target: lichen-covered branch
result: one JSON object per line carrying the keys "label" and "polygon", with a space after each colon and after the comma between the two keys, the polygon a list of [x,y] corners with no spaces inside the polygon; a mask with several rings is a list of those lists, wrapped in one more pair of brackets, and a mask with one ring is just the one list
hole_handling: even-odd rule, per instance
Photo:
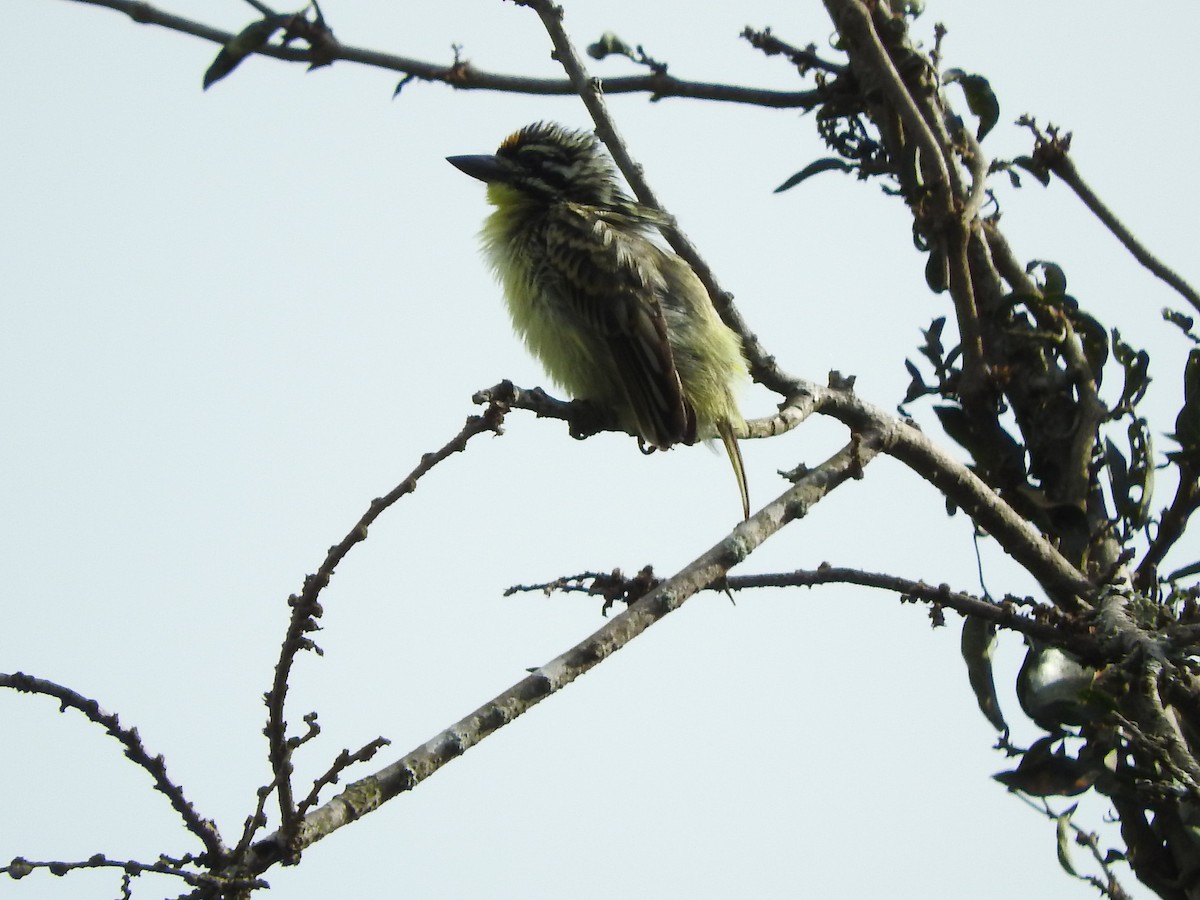
{"label": "lichen-covered branch", "polygon": [[878,454],[878,440],[866,434],[797,480],[795,484],[713,547],[588,637],[391,765],[348,786],[341,794],[306,815],[295,829],[278,831],[253,845],[249,870],[258,873],[369,813],[396,796],[415,787],[445,765],[603,661],[698,592],[722,578],[767,539],[789,523],[804,516],[832,490],[861,474],[862,468]]}

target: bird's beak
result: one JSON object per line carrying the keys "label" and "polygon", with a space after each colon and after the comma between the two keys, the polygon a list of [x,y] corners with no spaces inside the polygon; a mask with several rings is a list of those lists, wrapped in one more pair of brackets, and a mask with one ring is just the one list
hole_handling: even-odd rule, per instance
{"label": "bird's beak", "polygon": [[509,170],[502,160],[493,155],[463,155],[447,157],[447,161],[464,173],[487,183],[501,182],[510,180]]}

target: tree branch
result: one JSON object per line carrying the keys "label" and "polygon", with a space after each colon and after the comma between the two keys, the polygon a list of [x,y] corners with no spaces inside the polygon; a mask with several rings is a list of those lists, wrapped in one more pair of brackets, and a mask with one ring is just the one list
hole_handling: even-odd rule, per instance
{"label": "tree branch", "polygon": [[[184,793],[182,787],[171,780],[167,774],[165,762],[161,755],[151,757],[143,744],[136,728],[125,728],[120,723],[118,715],[104,710],[99,703],[57,683],[16,672],[12,674],[0,674],[0,687],[7,687],[22,693],[40,694],[58,699],[61,709],[72,708],[80,712],[90,721],[100,726],[125,747],[125,756],[150,774],[156,790],[165,795],[182,819],[188,831],[200,839],[205,848],[209,865],[215,868],[223,863],[228,852],[214,821],[201,817]],[[183,872],[173,871],[169,873],[187,877]]]}
{"label": "tree branch", "polygon": [[[605,143],[640,204],[665,212],[661,203],[645,178],[643,168],[634,161],[607,108],[604,93],[613,93],[611,81],[590,77],[584,62],[564,29],[562,8],[550,0],[514,0],[517,4],[531,8],[538,14],[553,44],[556,56],[593,119],[598,137]],[[785,379],[733,303],[733,295],[722,288],[710,266],[676,223],[664,232],[668,243],[699,277],[723,321],[742,337],[744,350],[754,379],[769,389],[786,396]]]}
{"label": "tree branch", "polygon": [[414,491],[418,480],[451,455],[463,451],[470,439],[484,432],[499,433],[507,407],[502,401],[492,400],[482,415],[469,417],[460,432],[436,452],[424,454],[416,468],[388,494],[374,500],[356,524],[339,543],[330,548],[317,574],[306,576],[301,594],[288,597],[292,613],[276,667],[272,686],[266,695],[268,720],[265,731],[269,744],[269,758],[275,778],[281,814],[281,830],[287,831],[296,823],[297,815],[291,784],[291,754],[297,745],[287,734],[287,723],[284,717],[290,676],[297,654],[304,649],[317,649],[307,635],[318,629],[316,621],[322,613],[318,598],[331,579],[337,566],[356,544],[366,539],[369,526],[388,508],[404,496]]}
{"label": "tree branch", "polygon": [[95,854],[86,860],[74,861],[37,861],[16,857],[7,866],[0,866],[0,874],[4,874],[15,880],[26,876],[38,869],[45,869],[59,878],[72,870],[114,868],[122,869],[127,877],[150,873],[178,877],[191,886],[210,891],[204,896],[248,896],[250,891],[269,887],[266,882],[255,878],[229,878],[183,869],[163,857],[154,862],[110,859],[103,854]]}
{"label": "tree branch", "polygon": [[[981,331],[967,253],[977,206],[964,186],[958,167],[955,146],[946,128],[936,92],[914,89],[901,75],[891,54],[882,40],[873,17],[888,15],[886,4],[868,6],[859,0],[824,0],[828,12],[842,38],[850,44],[851,69],[857,72],[865,87],[864,95],[877,88],[887,100],[887,109],[901,121],[905,137],[901,142],[905,150],[914,151],[922,172],[921,183],[906,195],[919,228],[931,243],[944,254],[949,273],[949,289],[954,302],[964,360],[961,393],[967,398],[988,392]],[[912,78],[913,83],[923,87],[929,79]],[[971,191],[982,191],[982,181],[978,178]],[[907,41],[896,42],[906,48]]]}
{"label": "tree branch", "polygon": [[[928,123],[917,106],[876,31],[870,12],[862,0],[825,0],[825,6],[839,34],[853,44],[858,53],[851,53],[851,68],[867,76],[867,82],[885,92],[893,107],[917,142],[921,153],[921,163],[926,169],[926,183],[947,204],[952,188],[950,167]],[[870,60],[870,72],[861,72],[863,60]]]}
{"label": "tree branch", "polygon": [[[823,564],[816,569],[729,577],[723,582],[713,585],[713,589],[737,591],[769,587],[811,586],[836,583],[861,585],[894,592],[910,598],[949,608],[964,616],[975,616],[1025,635],[1056,644],[1063,644],[1064,633],[1058,625],[1034,619],[1020,613],[1016,604],[1008,600],[998,603],[962,592],[952,590],[945,584],[933,586],[926,583],[887,574]],[[1064,644],[1085,662],[1102,665],[1111,661],[1110,656],[1103,653],[1098,643],[1085,634]]]}
{"label": "tree branch", "polygon": [[1186,299],[1195,309],[1200,310],[1200,294],[1180,276],[1150,252],[1099,198],[1081,176],[1065,147],[1061,146],[1061,140],[1045,146],[1057,148],[1056,152],[1035,150],[1035,158],[1046,163],[1048,168],[1062,179],[1126,248],[1140,264]]}
{"label": "tree branch", "polygon": [[882,441],[881,450],[904,463],[969,515],[976,524],[995,538],[1004,550],[1040,581],[1055,605],[1069,612],[1087,608],[1087,599],[1095,593],[1095,586],[973,472],[957,461],[914,426],[887,414],[848,391],[810,386],[815,410],[832,416],[855,430],[879,432]]}
{"label": "tree branch", "polygon": [[[477,69],[466,62],[456,62],[446,65],[334,43],[327,58],[400,73],[419,80],[442,83],[461,90],[486,90],[519,94],[567,96],[577,92],[569,80],[543,79],[493,73]],[[673,97],[735,103],[782,109],[811,109],[820,103],[823,95],[820,90],[790,92],[678,79],[662,72],[644,75],[613,77],[604,81],[607,93],[645,93],[653,100]],[[166,12],[139,0],[71,0],[78,3],[108,8],[125,14],[138,23],[155,25],[225,46],[235,36],[231,33]],[[309,50],[293,46],[265,45],[255,53],[293,63],[311,64],[314,60]]]}
{"label": "tree branch", "polygon": [[[1053,602],[1066,611],[1078,611],[1087,608],[1087,599],[1094,595],[1096,587],[968,467],[957,461],[914,426],[868,403],[845,387],[825,387],[798,379],[783,384],[791,400],[781,408],[780,416],[749,422],[752,437],[765,437],[794,428],[814,413],[825,414],[845,424],[855,433],[876,435],[880,441],[878,450],[898,459],[951,500],[1045,587]],[[502,401],[511,409],[529,409],[541,416],[570,419],[570,405],[547,397],[544,392],[517,388],[506,382],[476,394],[477,400]]]}
{"label": "tree branch", "polygon": [[766,56],[783,55],[793,64],[802,75],[814,70],[836,75],[844,74],[847,66],[826,60],[817,54],[815,43],[803,48],[796,47],[776,37],[769,27],[759,30],[746,26],[740,36]]}
{"label": "tree branch", "polygon": [[257,874],[377,808],[400,793],[410,790],[446,764],[606,659],[750,555],[764,541],[792,521],[806,516],[810,508],[838,486],[860,475],[863,466],[878,454],[877,440],[864,435],[800,478],[794,485],[669,580],[655,588],[599,630],[393,764],[375,774],[349,785],[342,793],[304,817],[293,838],[283,828],[254,845],[250,869]]}
{"label": "tree branch", "polygon": [[1157,580],[1157,568],[1171,548],[1183,535],[1189,519],[1200,507],[1200,489],[1193,466],[1185,461],[1178,466],[1179,480],[1175,495],[1169,507],[1163,512],[1157,533],[1148,550],[1138,566],[1134,578],[1135,583],[1140,590],[1150,591]]}

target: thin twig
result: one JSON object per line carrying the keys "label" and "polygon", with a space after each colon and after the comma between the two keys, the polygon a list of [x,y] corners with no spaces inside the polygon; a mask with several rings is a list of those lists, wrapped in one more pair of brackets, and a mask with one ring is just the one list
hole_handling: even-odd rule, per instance
{"label": "thin twig", "polygon": [[1157,533],[1148,550],[1138,566],[1134,578],[1136,586],[1143,591],[1152,591],[1157,579],[1157,568],[1171,548],[1183,535],[1190,517],[1200,508],[1200,489],[1193,466],[1184,460],[1179,466],[1179,482],[1172,502],[1162,515]]}
{"label": "thin twig", "polygon": [[947,584],[929,585],[923,582],[882,573],[870,572],[852,568],[823,565],[815,569],[728,577],[724,582],[714,585],[714,589],[737,591],[771,587],[811,586],[836,583],[861,585],[890,591],[915,599],[943,606],[965,616],[976,616],[1025,635],[1066,647],[1087,663],[1102,665],[1112,661],[1095,640],[1085,634],[1067,636],[1058,625],[1034,619],[1020,613],[1018,608],[1013,602],[993,602],[967,593],[951,590]]}
{"label": "thin twig", "polygon": [[317,629],[316,620],[322,613],[317,599],[332,577],[337,566],[356,544],[366,539],[369,526],[387,509],[404,496],[414,491],[419,479],[448,457],[463,450],[472,438],[485,432],[500,433],[507,406],[494,400],[481,416],[469,416],[460,432],[437,451],[423,455],[420,462],[409,475],[387,494],[372,501],[366,512],[339,543],[330,548],[324,561],[316,573],[306,577],[300,594],[289,597],[292,614],[276,667],[272,687],[267,694],[268,720],[265,731],[269,742],[269,759],[276,778],[282,825],[285,831],[295,823],[297,816],[291,785],[291,751],[284,714],[291,670],[298,652],[315,646],[306,635]]}
{"label": "thin twig", "polygon": [[[468,63],[442,64],[338,44],[327,49],[329,61],[338,60],[401,73],[424,81],[439,82],[462,90],[485,90],[520,94],[568,96],[576,92],[570,81],[562,79],[543,79],[494,73],[477,69]],[[679,79],[663,73],[621,77],[606,78],[605,87],[609,93],[644,93],[654,100],[673,97],[745,104],[773,108],[812,109],[821,102],[824,93],[818,89],[792,92]],[[233,34],[162,10],[139,0],[71,0],[78,3],[108,8],[125,14],[138,23],[155,25],[223,45],[233,39]],[[314,61],[312,53],[306,48],[270,44],[254,51],[260,55],[307,65]]]}
{"label": "thin twig", "polygon": [[[1068,828],[1075,833],[1077,842],[1087,847],[1108,880],[1107,885],[1092,875],[1075,875],[1079,879],[1087,882],[1093,886],[1104,896],[1108,896],[1112,900],[1128,900],[1129,896],[1120,885],[1107,858],[1099,851],[1098,836],[1069,820]],[[1056,823],[1061,820],[1061,814],[1054,812],[1043,797],[1040,804],[1018,791],[1012,791],[1013,795],[1033,809],[1043,814]]]}
{"label": "thin twig", "polygon": [[162,860],[151,862],[111,859],[102,854],[95,854],[86,860],[72,861],[38,861],[15,857],[6,865],[0,867],[0,874],[15,879],[24,877],[38,869],[45,869],[60,877],[70,871],[87,869],[120,868],[129,876],[152,873],[180,878],[189,885],[221,892],[210,896],[229,896],[248,895],[249,891],[268,887],[267,883],[257,878],[243,877],[228,878],[207,873],[187,871]]}
{"label": "thin twig", "polygon": [[189,831],[203,842],[211,866],[215,868],[224,861],[227,852],[215,822],[201,817],[186,796],[182,788],[168,777],[165,762],[161,755],[152,756],[145,747],[136,728],[126,728],[121,725],[117,714],[105,711],[98,702],[54,682],[17,672],[12,674],[0,674],[0,685],[20,692],[50,696],[59,701],[61,709],[72,708],[84,715],[88,720],[100,726],[125,747],[125,756],[150,774],[154,781],[156,789],[167,797]]}
{"label": "thin twig", "polygon": [[390,744],[390,740],[380,737],[373,740],[354,753],[345,748],[340,752],[327,771],[314,780],[313,786],[309,793],[297,806],[297,814],[303,816],[319,801],[320,793],[324,787],[337,784],[342,773],[352,765],[372,759],[378,750]]}
{"label": "thin twig", "polygon": [[1150,252],[1099,198],[1081,176],[1069,154],[1065,151],[1043,157],[1051,171],[1058,175],[1143,266],[1185,298],[1195,308],[1200,311],[1200,294],[1180,276]]}
{"label": "thin twig", "polygon": [[824,59],[816,51],[816,46],[812,44],[803,48],[796,47],[776,37],[769,28],[759,30],[746,26],[740,36],[767,56],[782,55],[792,62],[803,76],[811,70],[817,70],[836,75],[844,74],[847,67],[843,64],[834,63]]}

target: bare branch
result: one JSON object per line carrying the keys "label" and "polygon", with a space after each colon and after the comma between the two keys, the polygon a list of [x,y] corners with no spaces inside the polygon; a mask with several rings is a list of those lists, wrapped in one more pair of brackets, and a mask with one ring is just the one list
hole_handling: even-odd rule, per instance
{"label": "bare branch", "polygon": [[829,62],[817,54],[815,43],[802,48],[796,47],[776,37],[770,28],[757,30],[747,26],[740,36],[766,56],[783,55],[794,64],[801,74],[806,74],[813,69],[836,75],[843,74],[846,70],[846,65]]}
{"label": "bare branch", "polygon": [[[970,196],[963,184],[956,160],[956,151],[932,87],[919,94],[906,83],[878,32],[872,15],[889,16],[886,4],[868,6],[859,0],[825,0],[826,8],[841,36],[851,45],[851,67],[863,81],[867,93],[876,88],[886,96],[889,109],[897,115],[908,138],[904,143],[914,144],[921,171],[920,196],[907,196],[920,228],[944,254],[950,277],[948,285],[953,298],[964,358],[962,392],[966,397],[987,392],[983,347],[974,286],[968,261],[968,244],[979,204],[972,197],[983,189],[983,179],[976,178]],[[918,84],[928,84],[932,74],[912,79]],[[974,153],[975,159],[982,160],[982,152]]]}
{"label": "bare branch", "polygon": [[297,822],[290,778],[292,746],[289,741],[284,713],[290,675],[297,653],[316,647],[306,635],[318,629],[316,621],[323,614],[317,598],[331,579],[337,566],[356,544],[366,539],[369,526],[388,508],[404,496],[413,492],[419,479],[448,457],[463,451],[470,439],[484,432],[499,433],[507,407],[499,401],[492,401],[482,415],[469,417],[460,432],[436,452],[425,454],[410,474],[387,494],[372,501],[367,510],[342,540],[331,548],[316,574],[307,576],[301,594],[288,597],[292,614],[276,667],[273,684],[266,696],[268,720],[265,730],[269,743],[269,757],[276,782],[283,830],[287,830]]}
{"label": "bare branch", "polygon": [[[823,564],[818,569],[729,577],[723,582],[713,585],[713,589],[737,591],[771,587],[811,586],[836,583],[854,584],[888,590],[910,598],[949,608],[964,616],[977,616],[1019,633],[1057,644],[1063,643],[1064,634],[1059,625],[1031,618],[1019,612],[1019,605],[1008,597],[1003,602],[995,602],[962,592],[952,590],[945,584],[934,586],[922,582],[891,575]],[[1110,661],[1109,656],[1103,653],[1095,640],[1084,634],[1068,641],[1066,645],[1086,662],[1103,664]]]}
{"label": "bare branch", "polygon": [[182,819],[188,831],[200,839],[205,848],[209,864],[214,867],[221,864],[228,854],[215,822],[201,817],[185,795],[181,786],[172,781],[167,774],[165,762],[161,755],[152,757],[145,747],[136,728],[126,728],[121,725],[117,714],[105,711],[98,702],[56,683],[19,672],[11,674],[0,674],[0,687],[6,687],[24,693],[38,694],[53,697],[60,702],[60,709],[74,708],[125,746],[125,756],[150,774],[157,790],[165,795]]}
{"label": "bare branch", "polygon": [[194,887],[219,891],[227,896],[233,896],[250,890],[267,888],[268,884],[260,879],[245,877],[225,877],[184,869],[164,857],[154,862],[110,859],[103,854],[95,854],[86,860],[74,861],[38,861],[15,857],[8,865],[0,866],[0,875],[7,875],[14,880],[25,877],[38,869],[44,869],[59,877],[70,871],[84,869],[118,868],[123,870],[127,877],[137,876],[147,872],[176,877]]}
{"label": "bare branch", "polygon": [[353,764],[370,761],[382,747],[390,744],[390,740],[380,737],[373,740],[354,753],[345,748],[340,752],[328,770],[315,780],[311,791],[297,806],[297,813],[302,816],[318,802],[321,790],[325,787],[339,783],[339,776]]}
{"label": "bare branch", "polygon": [[1140,264],[1186,299],[1195,309],[1200,310],[1200,294],[1179,275],[1150,252],[1117,217],[1094,192],[1081,176],[1068,152],[1069,135],[1064,138],[1052,135],[1050,139],[1042,139],[1035,149],[1034,157],[1063,180],[1126,248]]}

